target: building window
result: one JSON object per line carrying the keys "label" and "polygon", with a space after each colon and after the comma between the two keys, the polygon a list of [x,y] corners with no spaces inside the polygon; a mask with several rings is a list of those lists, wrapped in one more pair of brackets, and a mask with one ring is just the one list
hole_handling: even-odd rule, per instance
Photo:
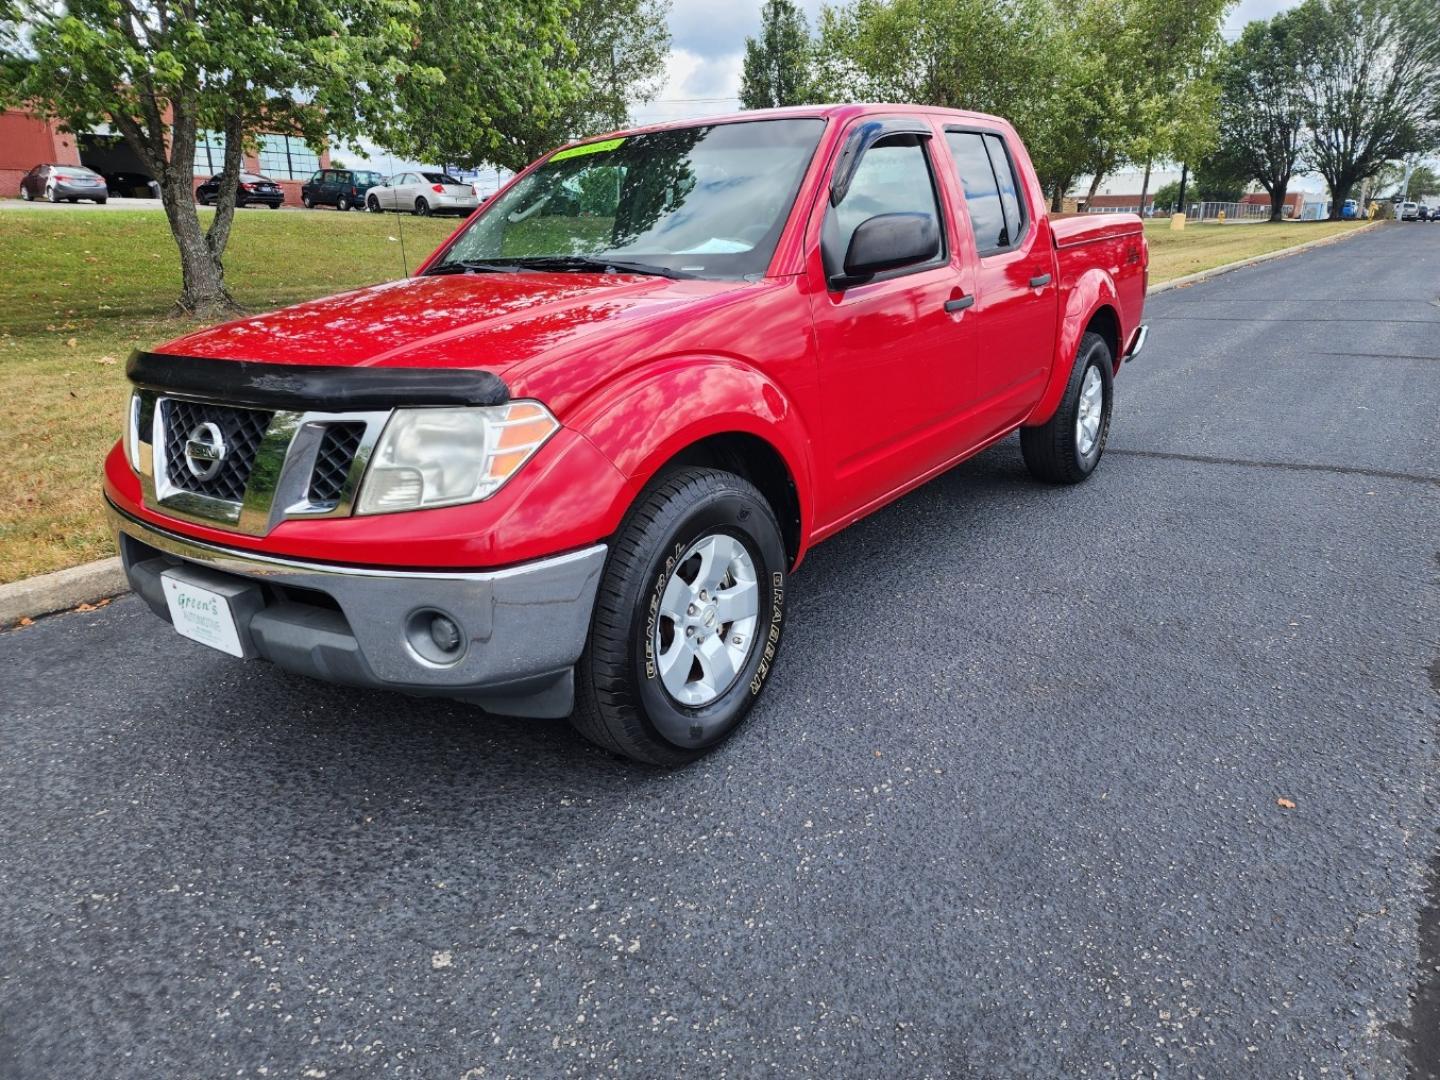
{"label": "building window", "polygon": [[319,168],[319,155],[309,148],[301,138],[284,135],[264,135],[260,137],[259,164],[261,173],[273,179],[306,179]]}
{"label": "building window", "polygon": [[223,133],[202,131],[197,134],[193,171],[195,175],[208,177],[220,173],[224,167],[225,137]]}

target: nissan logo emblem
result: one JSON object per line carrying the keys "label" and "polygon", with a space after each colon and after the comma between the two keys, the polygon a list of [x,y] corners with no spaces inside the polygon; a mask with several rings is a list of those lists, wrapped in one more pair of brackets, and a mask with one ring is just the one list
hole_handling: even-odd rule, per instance
{"label": "nissan logo emblem", "polygon": [[202,481],[210,481],[220,470],[228,453],[222,433],[217,425],[211,422],[202,422],[194,427],[189,434],[184,451],[187,468],[193,476]]}

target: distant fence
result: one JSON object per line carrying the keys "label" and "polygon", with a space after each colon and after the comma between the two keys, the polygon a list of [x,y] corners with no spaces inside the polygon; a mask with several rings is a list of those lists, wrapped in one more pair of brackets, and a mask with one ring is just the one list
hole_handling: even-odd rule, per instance
{"label": "distant fence", "polygon": [[[1227,222],[1250,221],[1264,221],[1269,219],[1270,207],[1266,204],[1231,202],[1207,202],[1189,203],[1185,211],[1187,219],[1193,221],[1218,221],[1222,212]],[[1110,206],[1087,208],[1086,212],[1099,214],[1130,213],[1151,217],[1168,217],[1179,208],[1164,206],[1158,207],[1151,205],[1143,212],[1138,204],[1129,206]]]}

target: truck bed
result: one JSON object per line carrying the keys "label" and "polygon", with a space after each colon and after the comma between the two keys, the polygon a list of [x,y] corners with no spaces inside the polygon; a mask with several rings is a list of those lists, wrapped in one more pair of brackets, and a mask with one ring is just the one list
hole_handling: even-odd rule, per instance
{"label": "truck bed", "polygon": [[1050,215],[1057,249],[1061,249],[1118,237],[1143,233],[1143,223],[1140,217],[1134,214],[1075,214],[1071,215]]}

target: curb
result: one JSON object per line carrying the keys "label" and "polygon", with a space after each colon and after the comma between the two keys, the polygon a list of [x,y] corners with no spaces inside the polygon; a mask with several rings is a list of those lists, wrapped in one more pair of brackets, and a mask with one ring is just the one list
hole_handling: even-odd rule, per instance
{"label": "curb", "polygon": [[111,557],[71,568],[45,574],[0,586],[0,627],[10,627],[27,618],[35,618],[129,592],[129,586],[119,557]]}
{"label": "curb", "polygon": [[1348,231],[1330,235],[1258,255],[1243,260],[1214,267],[1150,286],[1146,294],[1147,298],[1175,289],[1185,287],[1227,273],[1284,257],[1312,248],[1343,241],[1373,230],[1384,224],[1384,221],[1375,221]]}
{"label": "curb", "polygon": [[[36,618],[128,592],[129,586],[118,556],[0,586],[0,628],[9,628],[24,618]],[[1148,297],[1193,284],[1229,272],[1287,256],[1310,248],[1342,241],[1372,230],[1384,223],[1376,221],[1347,232],[1331,235],[1170,280],[1150,287],[1147,292]]]}

